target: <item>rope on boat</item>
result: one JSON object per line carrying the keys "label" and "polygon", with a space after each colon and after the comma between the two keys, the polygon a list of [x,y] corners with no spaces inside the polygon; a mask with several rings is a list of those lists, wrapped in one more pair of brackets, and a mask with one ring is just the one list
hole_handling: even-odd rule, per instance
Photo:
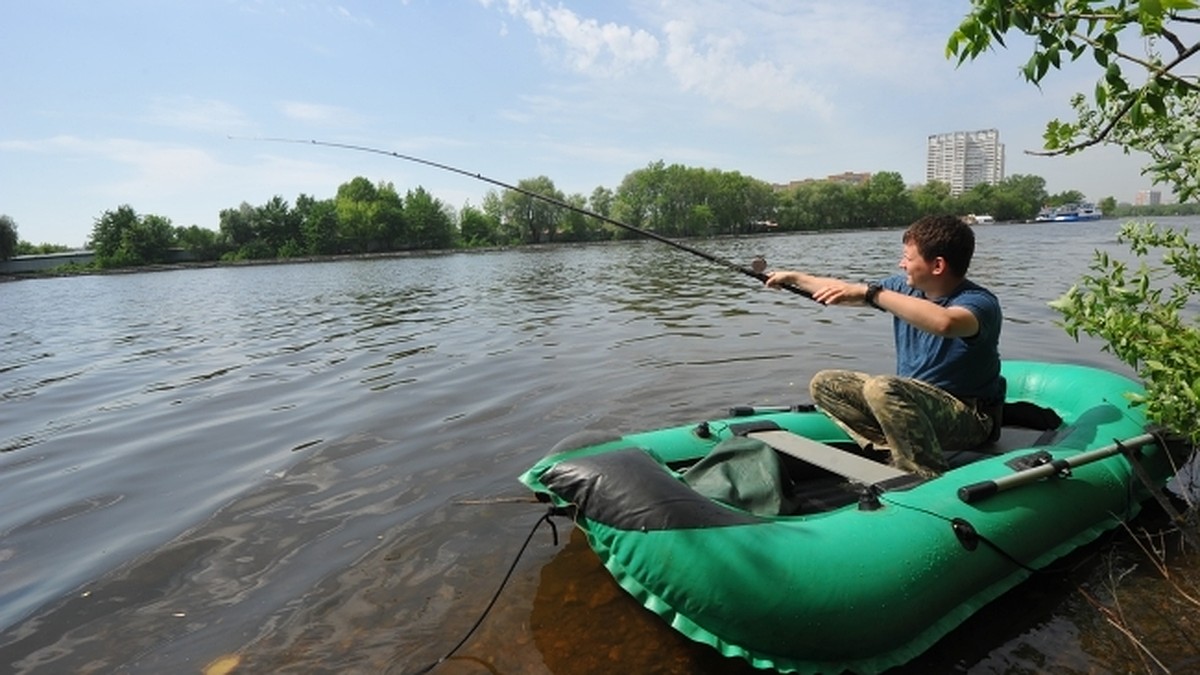
{"label": "rope on boat", "polygon": [[561,513],[558,507],[551,507],[534,524],[493,596],[479,617],[458,643],[443,656],[436,661],[421,669],[414,672],[413,675],[423,675],[453,657],[456,652],[464,645],[481,625],[496,603],[500,595],[506,586],[538,528],[545,522],[550,526],[554,545],[558,546],[558,531],[552,517]]}

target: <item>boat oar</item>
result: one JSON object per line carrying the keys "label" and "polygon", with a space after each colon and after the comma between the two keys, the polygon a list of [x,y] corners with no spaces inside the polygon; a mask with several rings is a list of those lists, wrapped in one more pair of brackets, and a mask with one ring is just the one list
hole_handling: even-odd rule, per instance
{"label": "boat oar", "polygon": [[744,405],[734,406],[728,409],[728,413],[729,417],[742,417],[766,414],[774,414],[792,412],[810,412],[816,409],[815,405],[811,404],[797,404],[788,406],[762,406]]}
{"label": "boat oar", "polygon": [[975,503],[999,493],[1029,484],[1051,476],[1069,473],[1072,468],[1102,460],[1132,448],[1155,442],[1157,438],[1154,434],[1146,433],[1093,450],[1081,453],[1065,458],[1051,460],[1043,464],[995,479],[979,482],[959,488],[957,492],[959,499],[966,503]]}
{"label": "boat oar", "polygon": [[[679,242],[652,231],[637,227],[594,212],[559,199],[532,191],[473,172],[438,162],[392,151],[366,146],[328,141],[273,137],[243,138],[230,136],[234,140],[251,140],[282,143],[304,144],[378,154],[425,165],[473,178],[627,230],[671,246],[764,282],[769,276],[764,273],[765,263],[760,257],[751,268],[743,266]],[[781,288],[811,299],[811,293],[797,287],[784,284]]]}

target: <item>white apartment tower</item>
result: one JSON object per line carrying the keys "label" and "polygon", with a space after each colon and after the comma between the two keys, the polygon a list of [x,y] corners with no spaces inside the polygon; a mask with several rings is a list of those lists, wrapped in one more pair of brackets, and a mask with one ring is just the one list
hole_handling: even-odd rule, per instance
{"label": "white apartment tower", "polygon": [[951,195],[958,195],[981,183],[996,185],[1004,179],[1004,145],[999,142],[999,132],[995,129],[945,133],[928,136],[926,181],[939,181],[950,185]]}

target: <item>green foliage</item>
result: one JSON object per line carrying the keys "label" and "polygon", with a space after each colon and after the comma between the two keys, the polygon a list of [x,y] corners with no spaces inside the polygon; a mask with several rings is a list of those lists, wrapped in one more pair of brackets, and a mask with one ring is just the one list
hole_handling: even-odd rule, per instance
{"label": "green foliage", "polygon": [[427,249],[445,249],[453,246],[456,233],[453,221],[446,206],[421,187],[407,192],[404,200],[403,211],[408,228],[407,244],[416,248]]}
{"label": "green foliage", "polygon": [[551,179],[545,176],[520,180],[516,186],[523,191],[505,190],[500,199],[502,214],[502,221],[508,223],[520,233],[521,241],[528,244],[546,243],[556,241],[558,227],[565,211],[560,207],[524,193],[534,193],[562,202],[564,198]]}
{"label": "green foliage", "polygon": [[459,228],[464,245],[471,247],[481,247],[502,245],[508,243],[501,233],[500,221],[479,208],[467,205],[459,212]]}
{"label": "green foliage", "polygon": [[879,172],[860,184],[832,181],[806,181],[786,190],[778,199],[777,220],[781,231],[803,230],[848,229],[858,227],[901,227],[924,215],[951,213],[962,215],[973,214],[988,214],[1001,221],[1027,220],[1032,218],[1046,201],[1045,181],[1041,177],[1015,174],[995,185],[979,184],[959,196],[952,196],[948,184],[935,181],[910,189],[904,186],[900,173]]}
{"label": "green foliage", "polygon": [[218,234],[211,230],[194,225],[187,227],[177,227],[175,233],[175,241],[185,250],[191,253],[193,260],[203,261],[219,259],[221,251],[218,240]]}
{"label": "green foliage", "polygon": [[1071,102],[1078,118],[1071,123],[1053,119],[1047,125],[1043,141],[1048,154],[1070,154],[1102,142],[1147,152],[1152,160],[1143,170],[1155,183],[1172,185],[1180,203],[1200,194],[1200,82],[1185,64],[1200,51],[1200,42],[1186,43],[1185,36],[1195,37],[1194,26],[1200,19],[1196,0],[972,0],[971,11],[947,41],[946,54],[961,63],[981,57],[994,43],[1004,46],[1004,36],[1013,31],[1033,38],[1033,51],[1021,74],[1030,82],[1039,85],[1051,70],[1058,70],[1088,54],[1100,73],[1090,97],[1076,93]]}
{"label": "green foliage", "polygon": [[66,245],[46,243],[34,244],[28,241],[20,240],[17,245],[15,255],[42,255],[65,252],[72,250],[72,248]]}
{"label": "green foliage", "polygon": [[[560,227],[561,237],[563,241],[583,242],[607,239],[610,235],[602,226],[601,221],[587,216],[579,211],[566,210],[563,215],[563,221]],[[576,193],[568,196],[565,201],[577,209],[586,210],[588,201],[584,195]]]}
{"label": "green foliage", "polygon": [[[611,212],[616,220],[668,236],[708,236],[716,234],[742,234],[757,231],[757,223],[775,219],[778,198],[769,184],[734,172],[688,167],[677,164],[668,166],[659,161],[627,174],[611,199]],[[593,192],[593,200],[603,206],[610,204],[609,196],[602,192]]]}
{"label": "green foliage", "polygon": [[1046,205],[1053,206],[1061,206],[1067,204],[1075,204],[1086,201],[1085,195],[1081,192],[1077,190],[1068,190],[1063,192],[1048,196],[1045,202]]}
{"label": "green foliage", "polygon": [[325,255],[337,253],[339,236],[336,206],[333,199],[319,200],[302,193],[296,200],[295,211],[300,223],[300,228],[305,253],[316,255]]}
{"label": "green foliage", "polygon": [[[1200,350],[1200,318],[1188,304],[1192,296],[1200,290],[1200,247],[1188,240],[1187,231],[1158,230],[1153,224],[1131,222],[1123,227],[1117,242],[1128,243],[1139,263],[1136,268],[1098,251],[1090,267],[1093,272],[1051,305],[1062,315],[1064,329],[1077,340],[1080,332],[1106,340],[1106,349],[1134,368],[1147,384],[1147,396],[1137,401],[1146,405],[1148,417],[1189,436],[1193,443],[1200,443]],[[1161,267],[1148,264],[1152,252],[1161,251]]]}
{"label": "green foliage", "polygon": [[17,226],[14,220],[8,215],[0,215],[0,260],[7,260],[17,253],[17,249],[19,241],[17,230]]}
{"label": "green foliage", "polygon": [[95,253],[97,265],[102,268],[137,266],[165,261],[174,242],[175,232],[169,219],[158,215],[139,216],[129,205],[123,205],[112,211],[107,211],[94,223],[90,246]]}
{"label": "green foliage", "polygon": [[376,249],[383,238],[383,230],[379,213],[383,206],[378,191],[370,181],[363,177],[356,177],[350,181],[339,186],[335,200],[336,210],[340,230],[344,242],[355,252],[364,252]]}
{"label": "green foliage", "polygon": [[[1070,102],[1078,118],[1076,122],[1049,121],[1044,137],[1047,154],[1070,154],[1102,142],[1144,152],[1152,159],[1142,170],[1157,184],[1169,184],[1182,203],[1200,194],[1200,79],[1185,64],[1200,51],[1200,41],[1188,44],[1200,19],[1196,0],[972,0],[972,11],[948,40],[946,53],[962,62],[979,57],[1012,30],[1034,38],[1032,54],[1023,71],[1026,80],[1038,85],[1048,73],[1089,53],[1099,74],[1091,95],[1075,94]],[[1128,244],[1141,263],[1133,272],[1124,263],[1099,252],[1091,268],[1095,271],[1053,305],[1064,316],[1064,328],[1076,338],[1080,331],[1105,339],[1108,350],[1137,370],[1147,385],[1146,410],[1150,418],[1200,442],[1200,332],[1193,307],[1189,319],[1183,316],[1188,300],[1200,287],[1196,248],[1182,233],[1156,230],[1153,225],[1130,224],[1122,230],[1120,241]],[[1149,251],[1160,249],[1167,276],[1145,263]]]}

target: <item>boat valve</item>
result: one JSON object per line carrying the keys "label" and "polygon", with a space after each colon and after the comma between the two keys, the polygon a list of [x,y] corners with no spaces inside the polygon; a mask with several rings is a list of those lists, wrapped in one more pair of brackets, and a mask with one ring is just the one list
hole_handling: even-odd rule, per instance
{"label": "boat valve", "polygon": [[956,537],[965,550],[969,551],[973,551],[977,548],[980,538],[978,533],[971,523],[961,518],[954,518],[951,522],[952,529]]}

